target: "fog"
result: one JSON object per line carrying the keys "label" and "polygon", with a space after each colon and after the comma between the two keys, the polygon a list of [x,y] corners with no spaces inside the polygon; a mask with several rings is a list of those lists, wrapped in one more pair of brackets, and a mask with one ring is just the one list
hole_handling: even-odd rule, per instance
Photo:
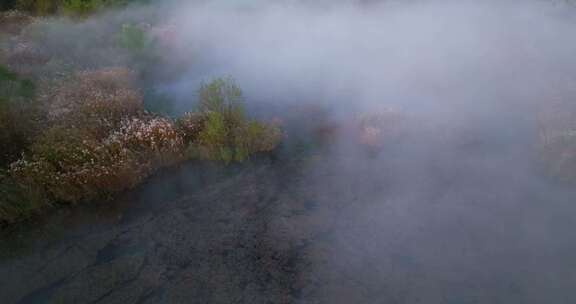
{"label": "fog", "polygon": [[[278,238],[274,246],[283,247],[282,242],[319,242],[305,250],[299,275],[305,284],[297,289],[302,303],[576,303],[572,288],[576,282],[573,232],[576,222],[573,188],[557,184],[544,175],[538,162],[539,116],[542,110],[561,104],[571,104],[576,96],[576,9],[564,2],[544,1],[462,1],[232,1],[176,1],[153,7],[134,7],[122,12],[108,12],[80,24],[73,35],[90,28],[97,32],[122,20],[148,22],[159,33],[170,38],[160,49],[163,60],[151,82],[154,88],[166,95],[179,113],[194,107],[196,89],[203,82],[228,74],[242,87],[248,106],[284,119],[287,131],[300,124],[328,124],[337,129],[334,140],[302,166],[295,185],[279,185],[302,193],[280,195],[306,198],[314,206],[311,214],[298,218],[273,217],[267,220],[264,235]],[[390,109],[404,118],[401,137],[390,141],[375,153],[368,152],[358,141],[354,129],[362,115],[378,113]],[[328,115],[317,121],[306,113],[292,121],[282,116],[294,109],[317,109]],[[90,65],[122,63],[126,58],[98,55]],[[59,41],[71,38],[54,28],[44,39]],[[270,214],[282,213],[286,207],[282,202]]]}
{"label": "fog", "polygon": [[177,81],[165,84],[165,89],[184,105],[202,80],[219,75],[234,75],[250,100],[269,105],[320,104],[330,112],[332,124],[349,125],[359,113],[373,113],[389,107],[408,116],[407,138],[371,158],[359,149],[351,134],[343,132],[324,160],[307,168],[305,180],[312,186],[321,215],[311,216],[313,223],[272,221],[272,234],[294,233],[297,240],[302,229],[328,230],[331,238],[326,252],[311,252],[311,282],[318,284],[320,299],[334,303],[571,303],[576,300],[565,292],[576,280],[575,272],[565,270],[574,246],[567,228],[574,224],[573,194],[546,181],[537,167],[538,111],[574,99],[575,64],[574,11],[567,5],[542,1],[394,1],[363,4],[350,2],[307,4],[300,2],[256,2],[252,5],[192,4],[173,13],[171,17],[177,36],[196,63]]}
{"label": "fog", "polygon": [[572,55],[576,46],[570,35],[573,25],[565,10],[542,2],[444,1],[397,1],[371,5],[337,4],[322,6],[299,4],[259,4],[239,9],[235,6],[193,5],[186,9],[179,7],[174,17],[168,18],[174,25],[178,39],[188,48],[188,53],[198,64],[190,68],[189,76],[172,85],[175,91],[187,96],[194,84],[208,77],[229,74],[236,78],[249,96],[272,103],[303,102],[312,101],[343,108],[389,105],[428,116],[447,114],[455,117],[465,113],[491,111],[514,104],[524,107],[533,102],[564,95],[571,86]]}

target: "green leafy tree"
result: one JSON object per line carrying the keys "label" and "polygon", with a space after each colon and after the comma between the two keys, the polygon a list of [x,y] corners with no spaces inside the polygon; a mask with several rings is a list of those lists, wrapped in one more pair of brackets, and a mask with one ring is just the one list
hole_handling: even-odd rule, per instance
{"label": "green leafy tree", "polygon": [[280,133],[277,127],[250,120],[245,114],[241,89],[235,83],[232,78],[218,78],[207,84],[202,85],[198,93],[199,99],[199,110],[206,118],[203,128],[198,137],[200,156],[207,159],[216,160],[221,160],[225,162],[238,161],[243,161],[253,153],[273,150],[280,138]]}

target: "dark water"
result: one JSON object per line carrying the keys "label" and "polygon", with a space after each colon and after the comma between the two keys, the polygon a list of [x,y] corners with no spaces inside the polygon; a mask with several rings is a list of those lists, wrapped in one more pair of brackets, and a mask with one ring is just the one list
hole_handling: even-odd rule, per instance
{"label": "dark water", "polygon": [[457,304],[488,303],[541,303],[564,304],[576,303],[576,200],[573,192],[538,175],[529,154],[529,142],[510,141],[503,137],[516,135],[503,133],[498,136],[477,134],[479,140],[438,142],[438,137],[424,135],[417,140],[377,154],[361,153],[352,148],[319,151],[300,157],[263,157],[246,164],[227,167],[208,164],[191,163],[159,174],[137,189],[114,202],[92,206],[83,206],[55,213],[42,223],[32,223],[12,229],[3,237],[0,264],[0,303],[370,303],[434,303]]}

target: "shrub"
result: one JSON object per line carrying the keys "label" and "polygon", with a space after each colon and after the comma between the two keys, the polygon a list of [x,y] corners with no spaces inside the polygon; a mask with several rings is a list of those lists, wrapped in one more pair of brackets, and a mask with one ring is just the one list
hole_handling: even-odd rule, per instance
{"label": "shrub", "polygon": [[17,183],[4,172],[0,172],[0,222],[13,222],[31,215],[50,205],[50,202],[43,196],[42,192],[35,188]]}
{"label": "shrub", "polygon": [[41,114],[38,106],[33,99],[34,91],[34,85],[29,81],[20,79],[17,75],[0,66],[0,145],[2,148],[0,152],[0,167],[4,167],[10,162],[15,160],[26,148],[32,140],[37,132],[38,124]]}
{"label": "shrub", "polygon": [[11,165],[11,173],[20,183],[32,186],[43,191],[54,200],[65,202],[76,202],[93,195],[96,190],[87,188],[88,181],[84,175],[95,176],[96,172],[89,167],[98,162],[97,143],[85,134],[78,130],[62,128],[51,128],[32,146],[31,155],[16,162]]}
{"label": "shrub", "polygon": [[237,161],[243,161],[250,155],[257,152],[272,150],[279,143],[280,133],[277,127],[249,120],[244,114],[242,94],[240,89],[231,79],[221,78],[215,80],[208,84],[203,84],[199,91],[199,112],[205,116],[203,129],[198,134],[198,152],[200,157],[212,160],[222,160],[226,162]]}
{"label": "shrub", "polygon": [[150,42],[148,39],[144,30],[136,25],[127,23],[123,25],[119,37],[119,42],[120,46],[133,52],[138,52],[149,46]]}
{"label": "shrub", "polygon": [[210,82],[202,84],[198,92],[199,100],[198,98],[199,109],[201,113],[217,112],[222,114],[226,120],[232,122],[234,119],[239,120],[243,118],[244,113],[242,105],[243,101],[241,89],[236,85],[233,79],[229,78],[218,78]]}
{"label": "shrub", "polygon": [[198,136],[199,151],[200,157],[211,160],[222,160],[226,162],[231,162],[234,158],[234,152],[231,139],[233,139],[228,126],[226,123],[225,116],[219,112],[208,112],[206,115],[206,119],[202,130]]}
{"label": "shrub", "polygon": [[178,131],[181,135],[185,145],[190,145],[197,141],[198,137],[200,133],[203,129],[206,121],[206,116],[199,113],[188,112],[181,117],[176,120],[176,127]]}
{"label": "shrub", "polygon": [[122,68],[109,68],[93,71],[80,72],[72,79],[64,81],[59,85],[52,89],[47,101],[49,105],[49,111],[48,115],[51,123],[72,128],[84,128],[97,138],[104,138],[111,132],[119,128],[123,119],[126,117],[142,115],[143,111],[142,96],[133,86],[134,76],[130,70]]}
{"label": "shrub", "polygon": [[34,94],[34,85],[30,80],[20,79],[17,75],[6,68],[0,65],[0,96],[7,98],[32,98]]}
{"label": "shrub", "polygon": [[147,2],[140,0],[5,0],[7,4],[0,4],[0,9],[10,9],[15,8],[19,10],[28,11],[38,15],[46,15],[55,13],[61,11],[67,14],[80,15],[86,15],[108,7],[125,5],[131,2]]}
{"label": "shrub", "polygon": [[51,129],[32,147],[30,156],[11,165],[11,173],[20,183],[41,189],[52,199],[59,202],[73,203],[107,197],[117,192],[134,187],[155,170],[161,167],[171,165],[183,160],[183,141],[173,124],[167,119],[153,117],[151,118],[128,118],[123,120],[120,128],[101,141],[95,138],[88,132],[76,129],[57,127]]}
{"label": "shrub", "polygon": [[16,0],[15,8],[22,11],[27,11],[37,15],[47,15],[56,12],[60,0]]}
{"label": "shrub", "polygon": [[279,129],[277,126],[270,124],[265,124],[255,121],[248,121],[233,130],[234,161],[243,161],[249,157],[252,154],[260,152],[265,152],[273,150],[278,144],[281,134]]}
{"label": "shrub", "polygon": [[121,149],[115,149],[97,142],[79,131],[60,128],[55,128],[48,131],[40,141],[34,145],[31,155],[12,164],[9,170],[19,183],[40,189],[52,200],[59,202],[73,203],[100,198],[105,198],[116,192],[133,187],[141,181],[147,174],[148,168],[140,164],[130,151]]}
{"label": "shrub", "polygon": [[70,14],[86,15],[104,7],[106,1],[100,0],[61,0],[60,9],[64,12]]}
{"label": "shrub", "polygon": [[[186,114],[176,121],[144,113],[138,93],[130,87],[130,72],[124,69],[108,69],[91,72],[78,73],[72,83],[56,86],[52,95],[43,100],[49,108],[49,120],[45,130],[18,161],[12,163],[9,168],[9,178],[4,181],[0,180],[0,194],[4,194],[4,198],[0,198],[0,221],[12,221],[50,204],[50,202],[73,203],[108,198],[117,192],[132,188],[157,169],[183,161],[186,157],[197,156],[207,159],[229,161],[242,161],[255,152],[272,150],[278,143],[280,132],[276,126],[252,121],[245,117],[240,101],[239,89],[227,82],[218,82],[203,86],[200,95],[206,98],[199,112]],[[11,113],[2,116],[3,110],[0,106],[0,124],[6,124],[13,117]]]}
{"label": "shrub", "polygon": [[76,15],[85,15],[97,12],[103,9],[114,7],[119,7],[124,6],[130,3],[134,3],[138,2],[145,3],[149,0],[58,0],[59,4],[58,7],[65,13]]}
{"label": "shrub", "polygon": [[271,123],[263,123],[255,121],[249,121],[243,128],[239,129],[239,134],[236,136],[237,140],[237,145],[241,147],[249,153],[272,151],[278,144],[281,138],[282,133],[278,125]]}
{"label": "shrub", "polygon": [[137,155],[140,163],[148,163],[150,167],[155,168],[171,165],[183,160],[184,141],[180,133],[172,122],[167,119],[158,117],[152,118],[128,118],[123,121],[120,129],[112,134],[105,142],[106,145],[114,147],[119,150],[128,150]]}

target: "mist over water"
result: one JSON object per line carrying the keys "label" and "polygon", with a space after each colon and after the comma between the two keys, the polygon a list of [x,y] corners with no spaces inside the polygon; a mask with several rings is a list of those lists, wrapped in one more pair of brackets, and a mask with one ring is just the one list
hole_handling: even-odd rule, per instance
{"label": "mist over water", "polygon": [[[170,43],[163,49],[165,60],[153,85],[168,96],[180,113],[192,108],[199,83],[224,75],[233,76],[243,90],[248,105],[284,119],[286,130],[308,125],[319,126],[327,122],[337,130],[331,143],[301,160],[285,155],[215,186],[208,195],[185,196],[162,215],[137,216],[109,229],[115,237],[125,235],[126,242],[115,242],[147,257],[146,267],[170,265],[166,280],[140,303],[171,303],[194,296],[196,303],[441,303],[450,304],[495,303],[576,303],[573,287],[576,283],[575,253],[576,195],[573,188],[555,183],[541,172],[537,151],[540,111],[560,103],[576,103],[576,8],[551,1],[345,1],[306,3],[299,1],[197,1],[147,8],[134,7],[132,12],[110,12],[75,26],[99,29],[114,20],[128,18],[144,22],[150,17]],[[378,113],[390,109],[402,116],[401,137],[387,142],[378,153],[367,152],[358,142],[354,127],[362,115]],[[165,183],[154,181],[140,189],[150,197],[169,197]],[[196,168],[185,167],[179,176],[169,178],[179,187],[187,188]],[[55,291],[64,298],[75,288],[73,284]],[[299,117],[285,118],[296,108],[304,112]],[[295,135],[287,132],[287,151]],[[314,116],[316,109],[327,115],[321,119]],[[53,37],[63,39],[55,27]],[[178,72],[164,78],[171,69]]]}

